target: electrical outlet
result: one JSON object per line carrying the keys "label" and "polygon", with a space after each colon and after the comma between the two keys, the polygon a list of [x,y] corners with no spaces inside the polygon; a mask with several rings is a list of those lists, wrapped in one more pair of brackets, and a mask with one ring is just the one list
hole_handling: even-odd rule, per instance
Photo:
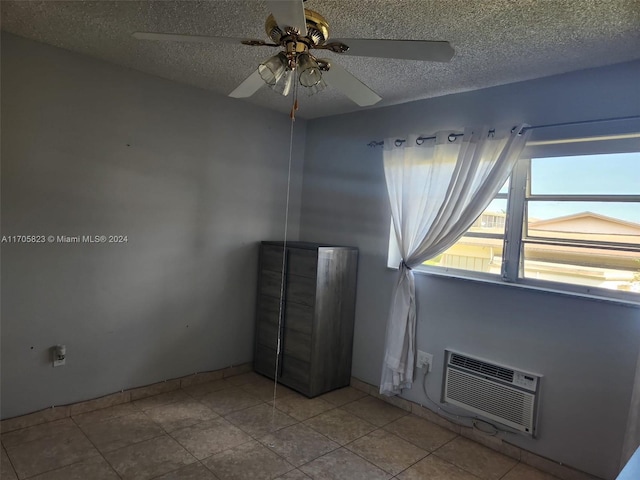
{"label": "electrical outlet", "polygon": [[57,345],[52,347],[53,367],[57,367],[62,366],[66,364],[66,345]]}
{"label": "electrical outlet", "polygon": [[426,368],[426,372],[430,372],[432,368],[433,360],[433,355],[422,351],[418,350],[417,355],[416,368]]}

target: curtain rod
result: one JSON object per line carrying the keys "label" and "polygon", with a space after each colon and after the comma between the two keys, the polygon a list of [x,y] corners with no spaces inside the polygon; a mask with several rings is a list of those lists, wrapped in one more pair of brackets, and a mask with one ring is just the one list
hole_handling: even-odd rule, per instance
{"label": "curtain rod", "polygon": [[[545,128],[568,126],[577,125],[608,122],[640,119],[640,115],[630,116],[609,118],[578,121],[538,125],[523,127],[521,133],[530,130]],[[436,136],[421,136],[416,139],[416,143],[420,145],[426,140],[436,139]],[[456,138],[465,135],[460,133],[451,133],[448,137],[449,142],[453,142]],[[366,145],[372,147],[383,146],[385,141],[372,141]],[[404,139],[395,139],[395,145],[398,146],[407,141]],[[495,129],[489,130],[489,135],[491,136],[495,133]],[[515,128],[517,127],[513,127],[512,132]]]}

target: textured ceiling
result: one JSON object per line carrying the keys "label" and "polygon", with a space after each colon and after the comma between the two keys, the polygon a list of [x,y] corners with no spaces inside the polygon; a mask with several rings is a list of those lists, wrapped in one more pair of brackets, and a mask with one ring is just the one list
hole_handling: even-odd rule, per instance
{"label": "textured ceiling", "polygon": [[[411,1],[389,0],[307,0],[305,7],[317,11],[328,19],[333,38],[375,38],[449,41],[457,52],[449,64],[340,56],[327,52],[325,56],[334,58],[384,98],[376,107],[508,83],[640,58],[640,0],[431,0]],[[264,22],[268,12],[264,3],[258,0],[232,1],[4,1],[0,3],[2,29],[18,35],[102,59],[138,70],[227,95],[264,60],[274,53],[274,49],[263,47],[152,42],[132,39],[131,32],[141,31],[241,37],[265,39]],[[310,118],[349,112],[360,108],[330,87],[316,96],[300,98],[300,116]],[[240,100],[287,113],[291,101],[264,87],[252,98]]]}

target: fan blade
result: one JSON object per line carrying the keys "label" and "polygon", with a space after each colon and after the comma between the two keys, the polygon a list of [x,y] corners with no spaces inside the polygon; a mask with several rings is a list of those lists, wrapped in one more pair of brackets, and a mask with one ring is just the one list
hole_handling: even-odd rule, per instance
{"label": "fan blade", "polygon": [[449,62],[455,53],[449,42],[443,41],[399,40],[369,39],[331,39],[331,43],[341,42],[350,47],[343,55],[400,59],[442,62]]}
{"label": "fan blade", "polygon": [[342,67],[332,62],[329,70],[322,72],[322,76],[328,85],[335,87],[360,106],[369,106],[375,104],[381,100],[381,97],[350,73]]}
{"label": "fan blade", "polygon": [[303,3],[303,0],[267,0],[266,2],[267,6],[277,22],[278,26],[284,31],[285,27],[291,27],[299,31],[302,36],[307,36],[306,20]]}
{"label": "fan blade", "polygon": [[162,41],[187,42],[222,44],[240,44],[244,39],[240,38],[203,36],[191,35],[171,34],[147,32],[135,32],[131,35],[135,38],[143,40]]}
{"label": "fan blade", "polygon": [[237,98],[243,98],[250,97],[260,89],[265,83],[261,77],[257,69],[247,78],[234,90],[229,94],[230,97]]}

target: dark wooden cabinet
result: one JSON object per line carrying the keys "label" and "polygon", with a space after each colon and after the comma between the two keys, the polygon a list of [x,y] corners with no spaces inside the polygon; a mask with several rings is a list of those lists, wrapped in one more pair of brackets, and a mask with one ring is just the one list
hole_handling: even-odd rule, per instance
{"label": "dark wooden cabinet", "polygon": [[352,247],[341,247],[302,242],[288,242],[285,249],[282,242],[261,242],[259,266],[254,367],[255,371],[273,379],[276,371],[278,332],[280,327],[281,349],[277,361],[278,381],[310,398],[350,384],[358,251]]}

